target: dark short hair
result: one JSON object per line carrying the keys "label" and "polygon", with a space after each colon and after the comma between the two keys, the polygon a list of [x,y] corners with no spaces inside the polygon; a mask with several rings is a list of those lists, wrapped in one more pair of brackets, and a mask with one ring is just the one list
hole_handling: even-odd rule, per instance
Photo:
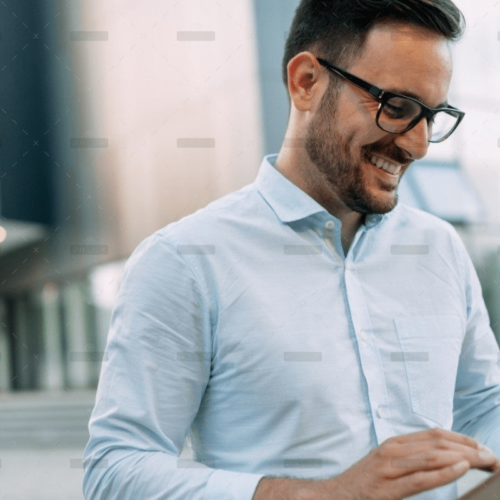
{"label": "dark short hair", "polygon": [[[345,69],[361,55],[368,32],[375,23],[383,21],[394,21],[424,28],[438,34],[453,42],[458,41],[465,30],[465,20],[462,13],[451,0],[302,0],[296,10],[286,43],[282,65],[282,76],[288,96],[288,83],[287,66],[290,60],[302,51],[310,51]],[[330,72],[331,79],[336,77]]]}

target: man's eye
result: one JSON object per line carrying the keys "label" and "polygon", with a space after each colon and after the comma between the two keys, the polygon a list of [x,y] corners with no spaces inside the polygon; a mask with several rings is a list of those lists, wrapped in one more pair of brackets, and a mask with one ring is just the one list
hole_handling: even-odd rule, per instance
{"label": "man's eye", "polygon": [[384,111],[387,116],[391,118],[400,118],[404,117],[405,113],[403,108],[395,106],[390,104],[386,104],[384,108]]}

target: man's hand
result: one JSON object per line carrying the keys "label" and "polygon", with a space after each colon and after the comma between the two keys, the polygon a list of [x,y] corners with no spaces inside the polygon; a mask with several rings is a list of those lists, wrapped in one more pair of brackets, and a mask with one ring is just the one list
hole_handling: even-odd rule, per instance
{"label": "man's hand", "polygon": [[265,500],[279,498],[290,500],[324,500],[332,497],[338,500],[400,500],[420,492],[436,488],[456,480],[471,468],[475,468],[495,472],[500,471],[500,460],[476,441],[465,435],[440,429],[431,429],[388,439],[353,466],[337,477],[325,480],[313,481],[274,478],[263,478],[259,484],[254,496],[254,500]]}
{"label": "man's hand", "polygon": [[346,499],[367,500],[399,500],[417,493],[438,487],[456,480],[471,468],[476,468],[495,472],[500,470],[500,463],[498,458],[472,438],[461,434],[440,429],[433,429],[390,438],[341,475],[325,482],[324,486],[332,492],[338,489],[339,493],[344,493]]}

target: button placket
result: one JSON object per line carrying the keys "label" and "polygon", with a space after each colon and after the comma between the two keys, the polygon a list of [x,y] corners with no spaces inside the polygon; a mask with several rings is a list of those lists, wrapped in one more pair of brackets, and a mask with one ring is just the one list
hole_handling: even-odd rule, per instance
{"label": "button placket", "polygon": [[351,314],[352,325],[358,341],[357,345],[362,371],[364,373],[367,386],[369,403],[372,409],[376,437],[379,444],[394,434],[391,421],[389,409],[387,405],[387,389],[384,371],[376,343],[372,343],[369,333],[371,332],[370,319],[366,304],[363,299],[363,290],[355,269],[350,261],[351,266],[346,266],[344,277],[345,288]]}
{"label": "button placket", "polygon": [[326,244],[332,253],[336,256],[338,260],[342,263],[344,262],[342,258],[337,251],[335,247],[334,239],[335,235],[334,230],[335,232],[335,223],[332,219],[325,222],[323,230],[323,237]]}

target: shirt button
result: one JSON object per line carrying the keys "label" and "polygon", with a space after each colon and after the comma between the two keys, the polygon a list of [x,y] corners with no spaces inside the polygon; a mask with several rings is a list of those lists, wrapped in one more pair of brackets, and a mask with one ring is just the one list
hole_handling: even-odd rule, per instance
{"label": "shirt button", "polygon": [[361,331],[361,336],[364,341],[367,341],[368,339],[368,337],[365,331]]}
{"label": "shirt button", "polygon": [[376,411],[376,415],[380,418],[384,418],[384,412],[382,408],[380,407],[378,407]]}
{"label": "shirt button", "polygon": [[325,228],[331,229],[334,228],[335,223],[333,223],[335,222],[330,220],[325,223]]}

